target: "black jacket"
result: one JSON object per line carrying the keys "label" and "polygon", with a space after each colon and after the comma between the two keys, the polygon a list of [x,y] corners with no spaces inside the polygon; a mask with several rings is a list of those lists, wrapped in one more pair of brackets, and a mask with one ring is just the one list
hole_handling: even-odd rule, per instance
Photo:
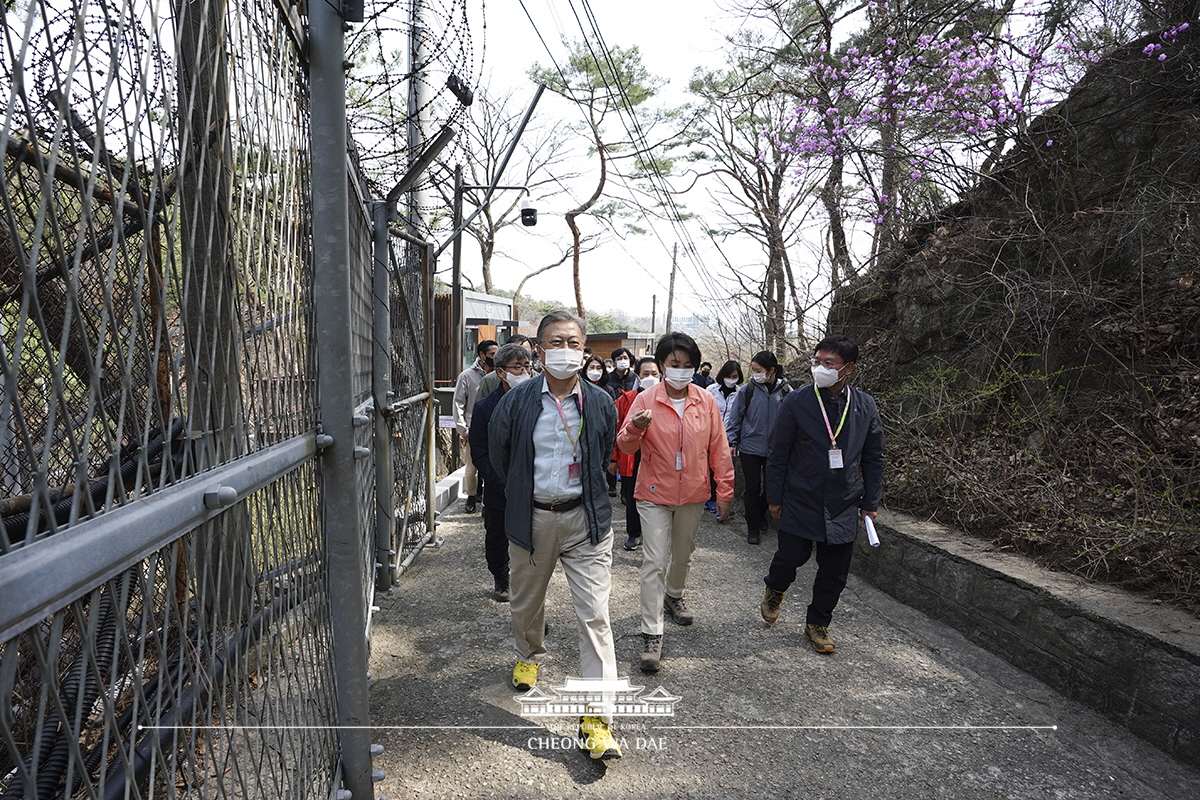
{"label": "black jacket", "polygon": [[[770,438],[766,467],[766,496],[768,504],[782,504],[779,530],[806,538],[836,544],[852,542],[856,537],[859,521],[859,510],[877,511],[882,495],[884,435],[878,408],[873,398],[864,392],[847,388],[850,406],[843,429],[837,437],[838,446],[842,450],[844,467],[832,470],[829,465],[830,438],[818,402],[815,386],[811,384],[788,394],[780,407]],[[827,399],[826,405],[831,427],[836,431],[841,414],[834,402]]]}
{"label": "black jacket", "polygon": [[488,437],[488,428],[493,413],[505,391],[502,385],[482,398],[478,399],[473,409],[468,435],[472,461],[484,480],[484,506],[495,509],[503,509],[506,504],[506,493],[505,484],[491,464]]}

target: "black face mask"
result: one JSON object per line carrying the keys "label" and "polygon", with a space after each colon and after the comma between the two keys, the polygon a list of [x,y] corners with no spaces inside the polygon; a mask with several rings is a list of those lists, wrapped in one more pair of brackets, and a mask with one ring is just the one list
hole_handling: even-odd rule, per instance
{"label": "black face mask", "polygon": [[483,360],[487,366],[494,369],[494,358],[488,357]]}

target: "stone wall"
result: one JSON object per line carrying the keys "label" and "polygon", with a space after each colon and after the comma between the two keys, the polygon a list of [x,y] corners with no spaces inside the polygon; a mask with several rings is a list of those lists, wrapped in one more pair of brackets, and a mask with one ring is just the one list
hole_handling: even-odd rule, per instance
{"label": "stone wall", "polygon": [[1065,695],[1101,713],[1185,763],[1200,768],[1200,622],[1191,615],[1111,587],[1088,584],[1080,578],[1043,569],[1023,556],[993,550],[988,542],[970,539],[949,529],[896,514],[883,513],[879,519],[880,548],[871,548],[860,534],[853,570],[877,587],[906,604],[954,627],[975,643],[991,651]]}

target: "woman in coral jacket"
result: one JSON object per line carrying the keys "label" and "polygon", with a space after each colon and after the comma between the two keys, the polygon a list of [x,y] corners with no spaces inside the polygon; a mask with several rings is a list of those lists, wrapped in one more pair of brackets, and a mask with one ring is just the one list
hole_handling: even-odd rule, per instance
{"label": "woman in coral jacket", "polygon": [[626,454],[641,450],[640,466],[634,493],[642,525],[643,557],[640,578],[642,651],[640,667],[645,672],[655,672],[661,665],[664,612],[680,625],[690,625],[694,617],[682,599],[703,507],[710,495],[709,478],[710,468],[717,482],[717,512],[720,520],[728,517],[733,496],[734,472],[722,416],[712,395],[690,381],[701,358],[699,349],[690,335],[672,331],[659,341],[654,356],[665,381],[636,396],[617,435],[617,448]]}

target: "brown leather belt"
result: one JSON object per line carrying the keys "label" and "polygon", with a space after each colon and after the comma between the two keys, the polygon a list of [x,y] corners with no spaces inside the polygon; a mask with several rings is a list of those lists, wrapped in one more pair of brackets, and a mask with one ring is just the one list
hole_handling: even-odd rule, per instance
{"label": "brown leather belt", "polygon": [[560,513],[569,511],[581,505],[583,499],[582,494],[572,499],[551,503],[544,503],[534,500],[533,505],[536,509]]}

